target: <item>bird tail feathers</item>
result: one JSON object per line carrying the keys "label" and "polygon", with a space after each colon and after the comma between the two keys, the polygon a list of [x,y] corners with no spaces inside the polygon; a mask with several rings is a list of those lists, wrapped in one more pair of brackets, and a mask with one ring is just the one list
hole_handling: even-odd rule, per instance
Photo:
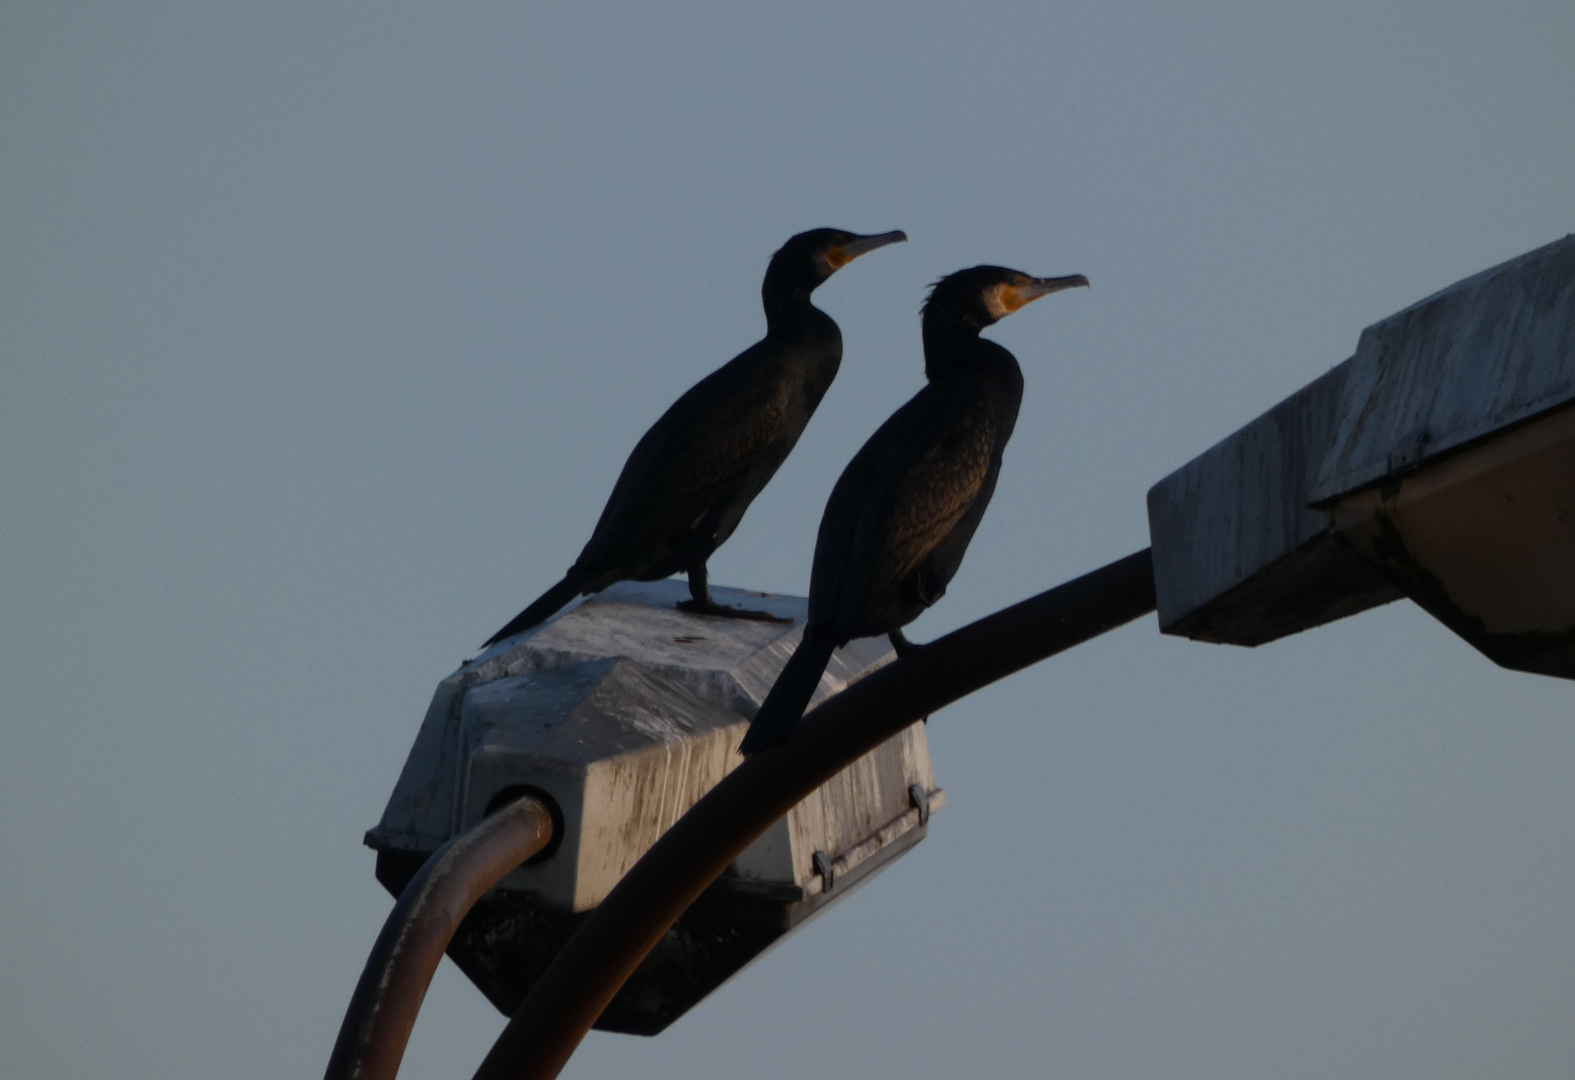
{"label": "bird tail feathers", "polygon": [[785,741],[796,727],[817,687],[835,648],[835,642],[830,640],[804,639],[782,671],[751,724],[739,749],[746,758]]}
{"label": "bird tail feathers", "polygon": [[550,617],[581,593],[583,580],[572,572],[531,604],[486,642],[481,648],[488,648],[500,641],[538,625]]}

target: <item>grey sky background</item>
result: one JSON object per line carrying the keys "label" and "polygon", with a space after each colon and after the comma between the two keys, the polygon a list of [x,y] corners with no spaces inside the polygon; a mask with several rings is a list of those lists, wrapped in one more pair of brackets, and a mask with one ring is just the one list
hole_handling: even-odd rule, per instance
{"label": "grey sky background", "polygon": [[[681,390],[760,336],[759,281],[770,252],[802,228],[907,229],[913,242],[860,259],[816,294],[845,332],[844,369],[800,446],[711,565],[715,582],[802,593],[823,499],[852,451],[923,381],[916,311],[930,280],[978,261],[1091,278],[1094,287],[1045,299],[991,331],[1022,361],[1029,388],[995,502],[948,597],[910,631],[920,641],[1146,545],[1146,487],[1351,352],[1362,327],[1456,280],[1575,228],[1575,11],[1566,0],[1460,2],[664,5],[46,4],[13,0],[0,11],[0,994],[0,1076],[275,1077],[320,1074],[357,972],[389,906],[359,838],[377,820],[437,680],[573,561],[632,442]],[[653,1040],[592,1035],[566,1076],[1245,1078],[1564,1078],[1575,1072],[1575,686],[1499,670],[1406,603],[1250,651],[1162,638],[1147,619],[953,706],[929,725],[938,779],[951,798],[924,845]],[[448,966],[431,991],[403,1075],[468,1076],[504,1020]]]}

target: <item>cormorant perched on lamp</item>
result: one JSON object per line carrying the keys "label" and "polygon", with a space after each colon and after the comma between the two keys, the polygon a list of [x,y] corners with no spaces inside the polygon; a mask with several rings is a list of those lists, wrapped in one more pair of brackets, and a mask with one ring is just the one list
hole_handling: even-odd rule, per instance
{"label": "cormorant perched on lamp", "polygon": [[1002,267],[985,265],[952,273],[935,285],[923,308],[922,333],[928,385],[890,417],[856,454],[833,489],[819,529],[811,578],[808,618],[802,640],[755,717],[739,750],[748,757],[783,741],[793,732],[819,682],[834,649],[854,638],[887,634],[900,654],[914,650],[900,630],[941,597],[957,569],[994,491],[1005,445],[1015,425],[1024,385],[1020,368],[1008,349],[979,336],[981,330],[1036,298],[1089,282],[1083,275],[1040,279]]}
{"label": "cormorant perched on lamp", "polygon": [[620,580],[658,580],[683,570],[688,576],[692,599],[679,606],[700,614],[771,619],[765,613],[742,611],[714,603],[708,588],[706,564],[711,554],[732,534],[747,508],[789,454],[838,371],[843,350],[839,326],[810,302],[811,293],[838,269],[863,253],[907,238],[901,231],[865,236],[834,229],[818,229],[792,236],[771,258],[761,290],[767,321],[767,336],[684,393],[639,441],[626,463],[588,543],[565,577],[488,640],[484,648],[541,623],[577,596],[597,592]]}

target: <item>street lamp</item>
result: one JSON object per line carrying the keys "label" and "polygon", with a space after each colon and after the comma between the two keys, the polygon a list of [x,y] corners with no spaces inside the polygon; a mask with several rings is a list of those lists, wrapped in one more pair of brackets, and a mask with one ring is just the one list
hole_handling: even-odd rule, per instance
{"label": "street lamp", "polygon": [[[798,641],[808,605],[805,599],[717,589],[719,599],[773,612],[781,622],[696,616],[675,607],[688,594],[680,581],[618,584],[553,620],[479,654],[440,683],[381,821],[365,839],[378,852],[377,879],[398,897],[435,850],[523,795],[547,806],[554,819],[553,842],[483,896],[458,928],[447,954],[500,1011],[511,1015],[564,942],[651,845],[742,760],[736,750],[749,720]],[[922,721],[908,726],[819,787],[748,848],[665,937],[596,1022],[599,1029],[648,1035],[659,1032],[773,943],[905,853],[926,835],[929,813],[945,803],[936,787]],[[815,703],[889,662],[894,655],[885,639],[862,639],[836,652]]]}
{"label": "street lamp", "polygon": [[1406,595],[1495,662],[1509,668],[1575,678],[1575,237],[1568,237],[1452,285],[1363,331],[1355,355],[1157,484],[1148,495],[1161,630],[1201,640],[1254,646]]}

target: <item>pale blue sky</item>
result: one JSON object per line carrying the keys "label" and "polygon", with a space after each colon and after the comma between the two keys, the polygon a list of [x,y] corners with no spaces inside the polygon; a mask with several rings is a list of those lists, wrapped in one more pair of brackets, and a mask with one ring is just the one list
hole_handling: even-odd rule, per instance
{"label": "pale blue sky", "polygon": [[[712,564],[714,582],[802,593],[825,494],[853,450],[922,380],[916,313],[927,282],[984,260],[1040,274],[1087,273],[1094,287],[1044,300],[991,332],[1022,360],[1029,388],[995,502],[948,597],[911,630],[919,641],[1145,545],[1147,486],[1350,353],[1363,326],[1457,279],[1572,231],[1575,215],[1575,5],[1541,2],[664,5],[46,4],[13,0],[0,15],[0,883],[0,1076],[273,1078],[320,1073],[360,966],[389,904],[359,837],[378,817],[436,681],[573,560],[635,438],[682,389],[760,336],[759,277],[773,248],[809,226],[907,230],[913,242],[860,260],[817,294],[847,340],[843,371],[802,444]],[[1400,604],[1254,651],[1165,639],[1145,620],[938,713],[929,734],[948,805],[919,849],[654,1040],[593,1035],[565,1075],[858,1077],[1561,1078],[1575,1072],[1575,685],[1499,671],[1411,606]],[[504,1020],[446,967],[416,1028],[405,1077],[467,1076]]]}

